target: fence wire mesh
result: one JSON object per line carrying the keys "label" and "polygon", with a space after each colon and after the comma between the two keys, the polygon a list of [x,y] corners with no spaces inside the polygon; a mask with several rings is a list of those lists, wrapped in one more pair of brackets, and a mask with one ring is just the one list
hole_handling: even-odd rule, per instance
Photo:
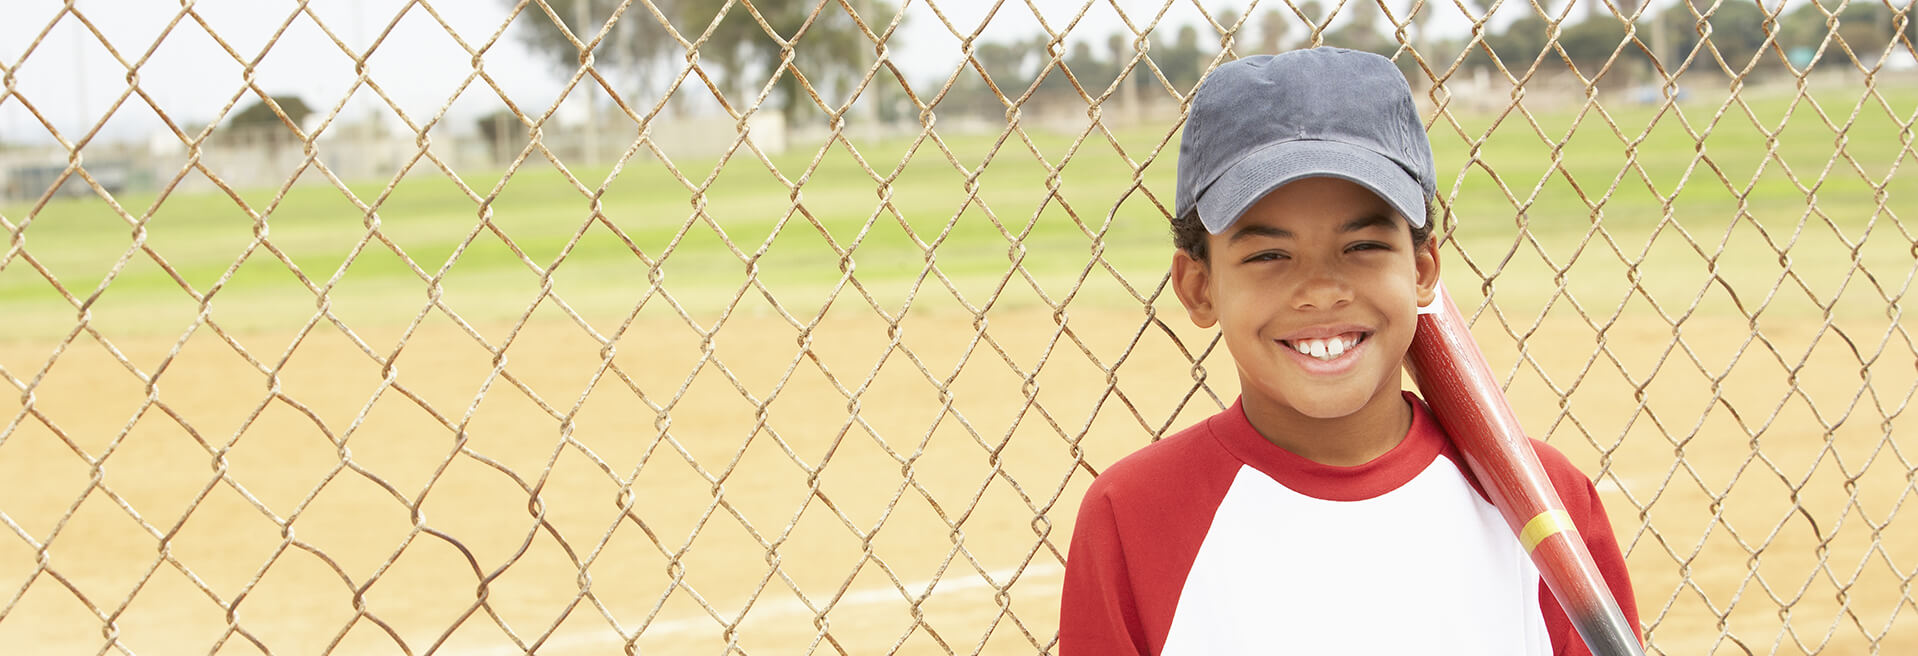
{"label": "fence wire mesh", "polygon": [[126,5],[72,1],[9,6],[0,54],[0,229],[0,378],[17,393],[0,400],[0,643],[39,654],[1055,653],[1059,580],[1077,501],[1096,472],[1131,450],[1225,407],[1238,385],[1214,335],[1191,327],[1166,291],[1168,197],[1184,103],[1207,69],[1246,55],[1324,43],[1390,55],[1415,87],[1440,163],[1444,271],[1525,423],[1595,476],[1629,559],[1650,654],[1903,654],[1918,650],[1918,522],[1898,516],[1918,481],[1910,443],[1918,354],[1902,313],[1918,264],[1911,218],[1918,92],[1911,2],[1200,1],[548,0],[491,3],[361,2],[180,3],[152,21]]}

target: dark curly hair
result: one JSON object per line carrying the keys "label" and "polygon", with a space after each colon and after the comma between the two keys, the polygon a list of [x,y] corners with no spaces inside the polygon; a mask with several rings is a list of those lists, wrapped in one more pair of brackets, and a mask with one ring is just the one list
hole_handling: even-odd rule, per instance
{"label": "dark curly hair", "polygon": [[[1171,230],[1175,246],[1201,262],[1209,263],[1208,232],[1201,222],[1196,210],[1175,218],[1171,221]],[[1426,206],[1426,220],[1423,226],[1411,226],[1411,235],[1414,246],[1421,246],[1429,240],[1436,217],[1436,204],[1428,199]]]}

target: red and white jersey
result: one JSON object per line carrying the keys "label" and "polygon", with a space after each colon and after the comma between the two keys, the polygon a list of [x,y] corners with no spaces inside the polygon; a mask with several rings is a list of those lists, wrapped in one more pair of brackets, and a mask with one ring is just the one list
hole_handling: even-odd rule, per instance
{"label": "red and white jersey", "polygon": [[[1240,404],[1120,460],[1094,480],[1080,509],[1066,566],[1061,615],[1061,656],[1289,654],[1405,654],[1479,656],[1589,654],[1500,513],[1486,498],[1423,402],[1407,392],[1414,410],[1411,428],[1402,443],[1370,463],[1354,467],[1328,467],[1270,444],[1249,424]],[[1551,480],[1629,621],[1636,625],[1637,614],[1622,557],[1593,484],[1552,447],[1533,441]]]}

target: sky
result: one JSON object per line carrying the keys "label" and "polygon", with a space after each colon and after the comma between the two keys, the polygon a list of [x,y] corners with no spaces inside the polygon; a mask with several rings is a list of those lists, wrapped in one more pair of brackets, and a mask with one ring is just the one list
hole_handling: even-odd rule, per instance
{"label": "sky", "polygon": [[[270,95],[296,94],[322,113],[340,105],[342,117],[378,117],[393,127],[403,126],[395,112],[367,85],[354,90],[357,73],[348,51],[361,52],[376,39],[383,39],[365,66],[368,78],[417,124],[448,107],[447,126],[463,132],[475,117],[500,108],[502,92],[523,108],[546,109],[558,99],[568,75],[525,47],[513,29],[495,39],[512,8],[502,0],[312,0],[305,15],[292,0],[201,0],[190,2],[197,17],[181,15],[181,2],[162,0],[74,0],[77,14],[65,13],[61,0],[10,0],[0,27],[0,64],[12,81],[10,95],[0,99],[0,143],[53,143],[53,130],[69,141],[79,140],[106,116],[96,141],[177,141],[158,116],[163,112],[191,136],[224,110],[229,116],[257,98],[246,90],[248,61],[253,63],[251,81]],[[969,33],[989,17],[983,38],[1006,41],[1040,33],[1040,16],[1057,31],[1085,10],[1068,39],[1086,38],[1102,51],[1105,36],[1123,27],[1116,5],[1136,23],[1150,22],[1162,9],[1161,30],[1201,20],[1196,1],[1213,11],[1247,6],[1248,0],[933,0],[899,0],[906,18],[889,45],[894,61],[916,85],[946,77],[960,62],[960,40],[953,32]],[[475,60],[447,30],[474,49],[485,48],[478,61],[500,90],[475,77],[463,91]],[[1437,2],[1441,26],[1462,27],[1465,23],[1454,3]],[[137,69],[134,79],[152,102],[131,93],[129,68]],[[568,103],[559,116],[575,116],[579,109]],[[551,0],[557,9],[570,0]]]}

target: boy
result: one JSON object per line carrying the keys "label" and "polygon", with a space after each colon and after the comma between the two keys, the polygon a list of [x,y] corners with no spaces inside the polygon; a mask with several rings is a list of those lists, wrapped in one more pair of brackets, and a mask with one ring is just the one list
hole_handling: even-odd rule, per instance
{"label": "boy", "polygon": [[[1401,364],[1414,333],[1417,308],[1432,301],[1439,274],[1438,253],[1429,236],[1436,183],[1430,146],[1403,77],[1387,59],[1369,53],[1322,48],[1246,58],[1223,65],[1208,77],[1192,101],[1180,149],[1171,283],[1193,322],[1205,329],[1217,325],[1237,367],[1242,393],[1233,407],[1124,458],[1094,480],[1080,509],[1067,563],[1061,614],[1061,656],[1133,654],[1438,654],[1474,656],[1588,653],[1527,556],[1420,399],[1400,390]],[[1621,555],[1592,483],[1553,448],[1533,443],[1629,622],[1638,620]]]}

